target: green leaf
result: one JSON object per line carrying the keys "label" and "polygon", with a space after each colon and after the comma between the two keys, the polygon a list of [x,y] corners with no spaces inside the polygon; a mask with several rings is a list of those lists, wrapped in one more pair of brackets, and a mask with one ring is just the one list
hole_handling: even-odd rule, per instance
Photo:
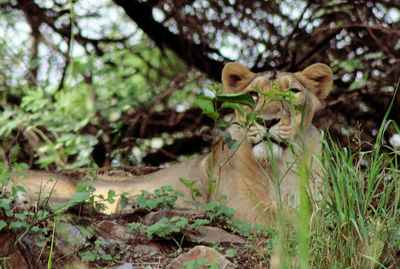
{"label": "green leaf", "polygon": [[215,111],[214,106],[212,99],[213,98],[208,97],[203,95],[203,96],[198,97],[193,103],[199,107],[204,113],[209,113]]}
{"label": "green leaf", "polygon": [[233,103],[235,103],[247,106],[253,109],[255,107],[255,103],[253,97],[248,93],[239,93],[237,94],[218,94],[216,95],[216,99],[219,101]]}
{"label": "green leaf", "polygon": [[204,95],[199,97],[193,103],[198,106],[203,112],[205,114],[209,117],[214,120],[217,120],[219,117],[219,113],[216,111],[215,110],[213,100],[211,97],[205,96]]}
{"label": "green leaf", "polygon": [[0,232],[5,226],[6,228],[7,224],[5,221],[1,220],[0,221]]}
{"label": "green leaf", "polygon": [[246,115],[246,121],[248,124],[254,121],[256,117],[256,114],[254,113],[250,113]]}
{"label": "green leaf", "polygon": [[24,215],[26,214],[20,214],[16,213],[15,215],[14,213],[14,217],[19,220],[24,221],[26,216]]}
{"label": "green leaf", "polygon": [[190,181],[183,178],[179,178],[180,183],[181,182],[188,188],[192,187],[196,182],[197,181]]}
{"label": "green leaf", "polygon": [[80,203],[84,202],[85,201],[90,198],[90,195],[88,193],[84,192],[78,192],[74,194],[70,200],[70,202],[79,204]]}
{"label": "green leaf", "polygon": [[236,253],[237,255],[237,250],[233,249],[228,249],[225,253],[228,258],[232,258],[235,257]]}
{"label": "green leaf", "polygon": [[114,190],[109,190],[108,193],[108,199],[111,199],[117,196]]}
{"label": "green leaf", "polygon": [[3,198],[1,199],[0,200],[0,208],[2,208],[6,210],[10,210],[10,206],[11,200],[7,198]]}
{"label": "green leaf", "polygon": [[232,123],[223,119],[219,119],[217,122],[217,126],[221,128],[226,128],[230,126],[231,124]]}
{"label": "green leaf", "polygon": [[224,102],[221,106],[223,108],[232,108],[238,112],[241,116],[244,116],[244,111],[241,105],[237,103],[228,102]]}
{"label": "green leaf", "polygon": [[96,257],[95,253],[88,251],[81,253],[80,255],[83,261],[91,261],[91,262],[95,261]]}
{"label": "green leaf", "polygon": [[227,131],[219,131],[218,133],[224,138],[225,142],[228,146],[230,150],[235,150],[240,146],[241,142],[236,140],[232,138],[231,134]]}
{"label": "green leaf", "polygon": [[112,256],[109,254],[104,254],[101,256],[103,260],[107,260],[108,261],[112,260]]}
{"label": "green leaf", "polygon": [[201,134],[206,131],[210,129],[210,127],[208,126],[203,126],[202,128],[201,126],[199,133]]}
{"label": "green leaf", "polygon": [[217,201],[214,201],[207,203],[205,208],[207,208],[205,209],[209,211],[213,210],[219,206],[219,202]]}
{"label": "green leaf", "polygon": [[171,191],[172,193],[173,189],[171,185],[164,185],[166,186],[161,186],[161,190],[164,192]]}
{"label": "green leaf", "polygon": [[26,193],[26,191],[24,187],[19,185],[17,185],[16,188],[17,191],[20,191]]}
{"label": "green leaf", "polygon": [[44,247],[46,242],[44,241],[40,241],[35,243],[36,245],[37,246],[41,248]]}

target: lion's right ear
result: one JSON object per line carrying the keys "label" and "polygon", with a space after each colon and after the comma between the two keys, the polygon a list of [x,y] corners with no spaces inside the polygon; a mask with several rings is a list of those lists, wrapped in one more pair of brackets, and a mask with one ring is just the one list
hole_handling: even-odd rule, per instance
{"label": "lion's right ear", "polygon": [[307,86],[311,86],[310,90],[314,91],[313,92],[320,101],[326,98],[332,88],[333,80],[333,75],[332,71],[329,66],[321,63],[316,63],[310,66],[309,66],[302,71],[295,74],[301,74],[300,76],[306,77],[307,83],[306,81]]}
{"label": "lion's right ear", "polygon": [[222,81],[223,87],[226,93],[238,93],[244,90],[244,88],[251,82],[249,81],[253,80],[257,75],[244,66],[238,63],[229,63],[223,68],[222,75]]}

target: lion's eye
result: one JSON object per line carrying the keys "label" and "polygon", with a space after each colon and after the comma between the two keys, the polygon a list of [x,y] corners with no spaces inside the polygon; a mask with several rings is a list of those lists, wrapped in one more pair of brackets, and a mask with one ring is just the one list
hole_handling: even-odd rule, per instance
{"label": "lion's eye", "polygon": [[252,91],[248,93],[253,97],[254,102],[257,104],[259,98],[259,94],[255,91]]}
{"label": "lion's eye", "polygon": [[256,120],[257,123],[262,126],[268,129],[272,127],[280,122],[280,119],[279,118],[275,119],[266,120],[260,117],[257,117]]}
{"label": "lion's eye", "polygon": [[298,93],[301,91],[299,89],[295,88],[290,88],[289,91],[294,93]]}
{"label": "lion's eye", "polygon": [[257,123],[262,126],[264,125],[264,121],[261,117],[257,117],[256,120]]}

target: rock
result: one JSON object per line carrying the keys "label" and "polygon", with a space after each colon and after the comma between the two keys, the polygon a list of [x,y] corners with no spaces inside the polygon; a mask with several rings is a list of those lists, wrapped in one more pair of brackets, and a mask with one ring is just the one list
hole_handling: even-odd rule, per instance
{"label": "rock", "polygon": [[202,226],[198,228],[198,233],[187,233],[185,239],[190,242],[195,243],[200,243],[212,245],[218,243],[232,243],[245,244],[246,240],[245,240],[241,237],[237,235],[229,233],[222,229],[217,227],[206,226]]}
{"label": "rock", "polygon": [[69,223],[64,223],[62,222],[57,224],[56,230],[56,234],[55,247],[61,253],[67,254],[75,252],[76,249],[80,249],[87,243],[86,239],[80,231],[78,227]]}
{"label": "rock", "polygon": [[133,252],[139,254],[157,254],[161,252],[160,247],[158,244],[154,243],[149,243],[147,244],[140,244],[136,245],[133,249]]}
{"label": "rock", "polygon": [[[78,253],[79,249],[83,248],[88,242],[86,239],[76,226],[68,223],[57,223],[54,241],[53,258],[53,262],[57,261],[57,267],[53,268],[75,268],[79,269],[84,268],[88,268],[88,264],[82,261]],[[37,232],[29,231],[21,240],[25,248],[20,250],[22,250],[27,261],[31,264],[31,268],[46,268],[48,260],[46,256],[47,251],[45,251],[40,259],[38,259],[38,255],[43,252],[43,248],[38,246],[38,242],[43,243],[45,239],[41,238]],[[50,241],[48,241],[48,246],[50,245]]]}
{"label": "rock", "polygon": [[[190,261],[198,261],[205,266],[199,268],[207,268],[205,265],[210,264],[217,265],[218,268],[223,269],[231,269],[235,268],[231,262],[225,258],[225,256],[221,254],[216,250],[212,248],[205,246],[196,246],[188,252],[180,255],[176,258],[172,260],[170,264],[167,267],[167,269],[176,269],[185,268],[184,263]],[[204,262],[198,260],[204,259]]]}
{"label": "rock", "polygon": [[123,264],[117,267],[114,267],[114,269],[134,269],[133,265],[130,263],[127,263]]}
{"label": "rock", "polygon": [[8,257],[4,262],[7,266],[4,268],[9,268],[28,269],[30,268],[24,257],[18,247],[14,247],[10,252],[11,247],[14,242],[13,236],[12,235],[8,233],[3,233],[5,234],[0,234],[0,257]]}
{"label": "rock", "polygon": [[100,222],[97,226],[97,232],[98,232],[105,238],[111,240],[121,240],[126,242],[127,240],[131,239],[132,235],[128,232],[129,227],[128,226],[119,224],[113,221],[107,220],[105,220]]}

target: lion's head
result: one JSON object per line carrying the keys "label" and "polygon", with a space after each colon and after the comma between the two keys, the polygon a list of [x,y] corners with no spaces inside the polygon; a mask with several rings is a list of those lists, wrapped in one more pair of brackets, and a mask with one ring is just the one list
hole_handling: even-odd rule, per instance
{"label": "lion's head", "polygon": [[[270,140],[272,152],[276,158],[285,150],[289,142],[293,142],[298,141],[299,135],[305,132],[311,126],[311,122],[314,114],[320,105],[320,101],[326,98],[332,86],[333,74],[331,70],[327,65],[319,63],[310,66],[299,72],[294,73],[271,71],[263,73],[253,73],[249,69],[238,63],[230,63],[225,66],[222,73],[222,80],[224,89],[228,93],[240,93],[247,92],[254,96],[256,104],[255,113],[257,117],[247,134],[248,140],[252,146],[253,156],[258,160],[266,159],[270,153],[267,146],[264,142]],[[243,120],[243,116],[237,113],[238,120]],[[266,94],[260,94],[258,91]],[[248,108],[246,112],[250,112]]]}

